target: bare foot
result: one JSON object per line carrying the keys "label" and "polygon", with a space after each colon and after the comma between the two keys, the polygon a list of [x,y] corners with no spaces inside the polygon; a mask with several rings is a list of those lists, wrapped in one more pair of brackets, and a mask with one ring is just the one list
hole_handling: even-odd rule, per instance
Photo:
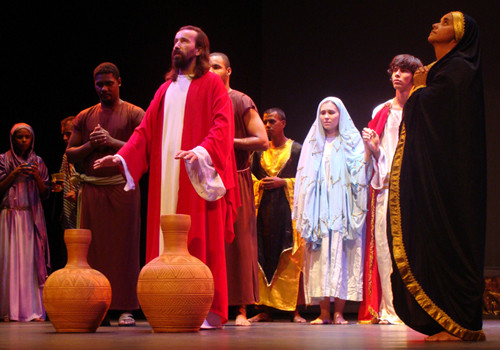
{"label": "bare foot", "polygon": [[346,325],[349,323],[342,317],[344,316],[340,313],[334,313],[334,324],[337,325]]}
{"label": "bare foot", "polygon": [[262,312],[251,318],[247,321],[254,323],[252,322],[273,322],[273,318],[266,312]]}
{"label": "bare foot", "polygon": [[298,313],[294,315],[292,322],[297,323],[306,323],[306,319],[302,318]]}
{"label": "bare foot", "polygon": [[387,325],[391,324],[388,320],[382,319],[384,320],[380,320],[379,319],[378,324],[383,325]]}
{"label": "bare foot", "polygon": [[332,324],[332,320],[328,318],[324,318],[318,317],[318,318],[310,322],[311,325],[321,325]]}
{"label": "bare foot", "polygon": [[46,321],[42,318],[36,318],[31,321],[35,322],[44,322]]}
{"label": "bare foot", "polygon": [[451,341],[462,341],[462,339],[454,336],[449,333],[445,331],[441,331],[443,332],[440,332],[431,336],[425,338],[425,341],[432,342]]}
{"label": "bare foot", "polygon": [[240,314],[236,316],[235,323],[236,326],[251,326],[251,322],[249,321],[245,315]]}

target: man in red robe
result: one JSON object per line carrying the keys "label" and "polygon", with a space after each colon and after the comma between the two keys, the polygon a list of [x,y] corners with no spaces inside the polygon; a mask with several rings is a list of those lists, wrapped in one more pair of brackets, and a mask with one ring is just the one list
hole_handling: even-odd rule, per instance
{"label": "man in red robe", "polygon": [[219,76],[209,72],[209,42],[205,33],[197,27],[188,26],[180,28],[175,37],[172,53],[172,69],[167,75],[167,81],[158,89],[141,124],[137,128],[127,144],[114,156],[108,156],[96,161],[95,168],[121,163],[127,182],[126,187],[132,189],[149,168],[149,186],[146,260],[149,261],[160,254],[160,214],[187,214],[191,216],[191,226],[188,236],[188,248],[190,253],[208,265],[214,277],[215,293],[209,314],[202,328],[220,328],[227,320],[227,284],[225,254],[225,242],[231,242],[234,236],[233,223],[239,202],[233,146],[234,125],[231,101]]}

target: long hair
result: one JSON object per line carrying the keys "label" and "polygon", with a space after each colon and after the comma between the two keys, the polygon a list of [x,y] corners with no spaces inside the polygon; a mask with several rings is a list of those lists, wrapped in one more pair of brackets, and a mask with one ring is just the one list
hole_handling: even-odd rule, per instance
{"label": "long hair", "polygon": [[[195,44],[197,49],[201,49],[201,53],[196,58],[196,60],[193,79],[196,79],[208,72],[210,67],[209,62],[210,47],[209,46],[209,40],[207,36],[199,27],[188,25],[189,26],[184,26],[179,29],[178,32],[184,30],[191,30],[197,32],[196,40]],[[178,69],[172,64],[171,69],[166,75],[166,80],[176,81],[178,76]]]}

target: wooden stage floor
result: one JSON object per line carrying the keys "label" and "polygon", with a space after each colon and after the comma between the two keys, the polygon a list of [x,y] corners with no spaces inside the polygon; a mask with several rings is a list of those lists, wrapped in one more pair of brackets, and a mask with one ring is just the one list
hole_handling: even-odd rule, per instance
{"label": "wooden stage floor", "polygon": [[179,349],[183,350],[200,349],[288,349],[406,349],[500,349],[500,319],[485,319],[484,325],[487,341],[480,342],[427,343],[423,341],[424,336],[404,326],[394,325],[359,325],[353,322],[344,326],[325,325],[313,326],[306,324],[294,324],[285,320],[276,321],[271,323],[260,323],[247,327],[236,327],[232,320],[221,330],[201,331],[197,333],[153,333],[147,321],[139,320],[136,327],[117,327],[114,321],[111,327],[100,327],[96,333],[74,334],[57,333],[50,322],[30,322],[26,323],[10,322],[0,322],[0,349],[32,349],[73,350],[88,349],[92,350],[105,349],[125,350],[130,349]]}

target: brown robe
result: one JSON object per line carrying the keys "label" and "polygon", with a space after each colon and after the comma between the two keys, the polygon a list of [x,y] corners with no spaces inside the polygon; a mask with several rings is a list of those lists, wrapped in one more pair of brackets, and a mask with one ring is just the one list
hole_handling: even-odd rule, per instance
{"label": "brown robe", "polygon": [[[226,260],[228,283],[228,305],[233,306],[255,304],[258,300],[258,272],[257,249],[257,240],[254,197],[251,173],[249,168],[251,152],[235,149],[235,153],[241,202],[234,226],[235,237],[232,243],[226,245]],[[232,100],[235,123],[235,138],[244,138],[248,136],[243,117],[250,108],[257,109],[250,97],[236,90],[230,90],[229,95]]]}
{"label": "brown robe", "polygon": [[[103,273],[111,283],[112,291],[112,301],[110,309],[119,310],[131,310],[139,308],[136,291],[136,286],[140,268],[139,261],[140,217],[140,190],[124,192],[124,184],[108,185],[96,185],[85,183],[82,186],[81,222],[80,227],[90,229],[92,234],[92,239],[88,254],[88,262],[91,267]],[[103,112],[99,104],[80,112],[73,122],[74,129],[80,132],[82,139],[82,144],[88,141],[90,134],[96,125],[100,124],[112,137],[123,141],[127,141],[144,116],[144,111],[140,108],[124,101],[123,101],[110,113]],[[114,149],[103,147],[94,151],[80,164],[76,164],[77,171],[90,176],[105,177],[120,174],[118,167],[93,169],[93,164],[95,160],[107,155],[116,153]]]}

